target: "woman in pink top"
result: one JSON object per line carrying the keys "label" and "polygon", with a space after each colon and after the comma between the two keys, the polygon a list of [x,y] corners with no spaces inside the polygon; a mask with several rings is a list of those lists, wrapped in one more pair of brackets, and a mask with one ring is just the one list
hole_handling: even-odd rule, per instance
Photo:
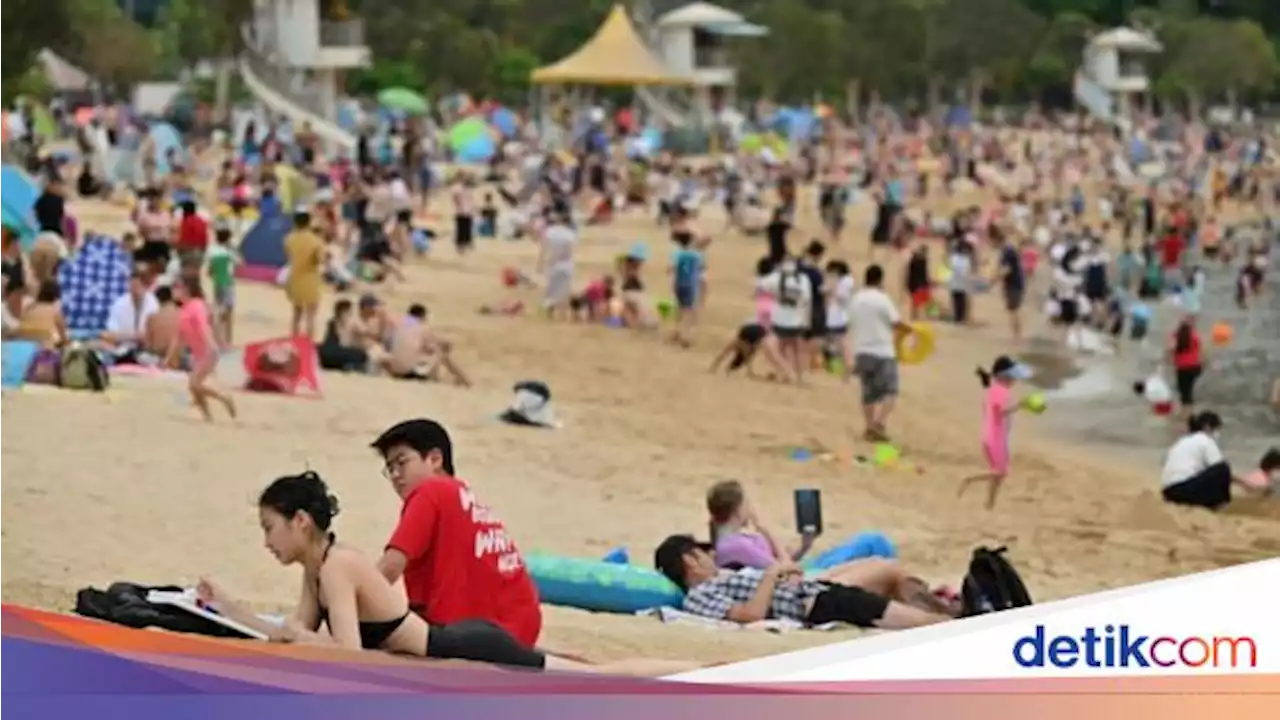
{"label": "woman in pink top", "polygon": [[187,351],[190,357],[189,382],[188,386],[192,401],[200,411],[206,422],[213,419],[209,404],[210,398],[222,404],[232,418],[236,418],[236,408],[232,398],[211,386],[211,381],[219,360],[220,344],[215,335],[211,314],[206,303],[198,275],[184,275],[173,286],[174,298],[180,305],[178,333],[168,352],[166,366],[176,367],[182,352]]}
{"label": "woman in pink top", "polygon": [[[815,537],[808,534],[802,535],[798,546],[785,548],[759,520],[740,482],[731,480],[714,484],[707,494],[707,508],[711,518],[711,532],[715,562],[718,567],[732,569],[753,568],[763,570],[779,564],[788,565],[798,562],[812,547]],[[856,587],[932,611],[948,612],[946,605],[933,596],[927,583],[910,575],[894,560],[883,558],[867,558],[839,564],[814,574],[815,579]]]}
{"label": "woman in pink top", "polygon": [[999,491],[1008,473],[1010,462],[1010,447],[1011,415],[1023,407],[1023,403],[1014,399],[1012,389],[1017,381],[1029,379],[1032,373],[1030,369],[1006,356],[1001,356],[994,361],[991,371],[979,368],[977,372],[984,388],[982,435],[983,448],[989,471],[963,479],[957,495],[961,495],[974,483],[985,481],[989,483],[986,509],[994,508]]}

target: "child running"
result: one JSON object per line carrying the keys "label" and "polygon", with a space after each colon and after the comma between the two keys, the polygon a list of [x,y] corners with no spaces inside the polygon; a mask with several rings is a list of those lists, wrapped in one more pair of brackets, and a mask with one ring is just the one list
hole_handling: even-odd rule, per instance
{"label": "child running", "polygon": [[1010,462],[1010,447],[1011,415],[1024,406],[1013,399],[1012,389],[1017,381],[1030,379],[1031,369],[1006,356],[1001,356],[994,361],[990,371],[980,368],[976,371],[985,390],[983,404],[983,448],[988,464],[989,471],[963,479],[956,496],[961,496],[974,483],[985,481],[989,483],[987,500],[985,507],[989,510],[994,507],[1000,489],[1007,476]]}
{"label": "child running", "polygon": [[166,361],[166,367],[177,367],[181,353],[185,350],[190,354],[189,389],[192,400],[206,421],[212,421],[213,417],[209,405],[209,399],[217,400],[223,405],[231,418],[236,418],[236,406],[231,397],[211,387],[210,383],[219,360],[219,348],[198,275],[184,273],[174,285],[174,296],[181,306],[177,336],[169,348]]}
{"label": "child running", "polygon": [[215,244],[206,256],[207,270],[213,290],[215,319],[215,327],[218,332],[217,336],[224,345],[231,345],[233,332],[235,268],[241,263],[238,254],[231,246],[232,232],[231,227],[224,221],[220,221],[215,229]]}

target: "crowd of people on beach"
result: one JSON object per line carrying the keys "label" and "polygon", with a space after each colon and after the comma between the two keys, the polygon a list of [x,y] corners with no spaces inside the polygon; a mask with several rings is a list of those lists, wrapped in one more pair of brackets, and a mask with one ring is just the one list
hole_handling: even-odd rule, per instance
{"label": "crowd of people on beach", "polygon": [[[194,407],[212,420],[214,402],[236,417],[234,394],[215,377],[221,353],[234,346],[240,238],[254,219],[282,216],[292,225],[282,243],[287,265],[275,279],[292,311],[287,334],[311,344],[325,370],[468,385],[472,382],[424,304],[413,303],[399,316],[382,298],[409,279],[404,269],[446,236],[463,257],[495,238],[539,244],[534,264],[503,271],[504,297],[479,311],[508,316],[525,315],[529,287],[541,293],[539,313],[554,321],[596,323],[665,337],[674,348],[701,347],[711,245],[722,237],[764,238],[752,288],[755,311],[717,352],[710,368],[756,376],[755,359],[763,356],[769,381],[804,385],[823,373],[859,383],[863,441],[888,444],[905,353],[933,351],[931,321],[987,333],[977,296],[996,292],[1011,349],[977,372],[983,389],[979,443],[987,470],[960,481],[959,493],[985,482],[990,509],[1012,472],[1011,426],[1016,413],[1043,411],[1043,401],[1016,393],[1035,373],[1015,352],[1039,326],[1057,326],[1065,353],[1123,354],[1148,343],[1160,305],[1177,305],[1180,317],[1166,344],[1179,418],[1190,430],[1169,452],[1161,482],[1168,502],[1222,508],[1234,487],[1261,494],[1280,483],[1280,459],[1272,449],[1248,475],[1233,474],[1215,438],[1223,419],[1197,404],[1196,383],[1210,367],[1198,319],[1209,273],[1232,267],[1240,309],[1261,301],[1278,235],[1271,218],[1280,194],[1266,134],[1243,134],[1210,153],[1205,130],[1193,126],[1170,150],[1156,179],[1140,178],[1109,131],[1058,127],[1035,115],[1018,128],[942,128],[916,117],[898,126],[879,116],[863,129],[829,122],[822,137],[796,143],[789,158],[741,149],[711,164],[698,164],[634,144],[637,128],[613,127],[599,114],[572,153],[511,141],[482,172],[448,171],[446,154],[417,123],[404,122],[384,149],[362,132],[352,157],[328,157],[309,127],[286,136],[251,124],[238,139],[167,158],[170,173],[159,178],[151,161],[131,215],[136,230],[119,239],[133,261],[127,291],[112,300],[106,325],[91,337],[71,338],[60,312],[57,269],[80,243],[57,162],[35,165],[45,179],[33,211],[39,234],[25,251],[16,228],[4,227],[4,338],[36,342],[52,353],[85,343],[110,364],[142,364],[184,371]],[[646,661],[593,665],[537,650],[542,613],[522,556],[499,519],[454,472],[452,442],[439,423],[416,419],[391,428],[373,443],[403,504],[400,522],[377,562],[335,540],[336,502],[315,472],[279,478],[262,492],[258,509],[267,547],[283,563],[304,567],[299,605],[283,626],[264,622],[209,579],[198,587],[202,600],[271,638],[533,668],[644,673],[673,672],[676,664]],[[685,611],[744,624],[767,618],[885,628],[918,627],[957,617],[956,600],[886,560],[859,561],[809,578],[797,566],[813,538],[789,548],[760,523],[740,484],[723,481],[707,495],[714,529],[709,543],[678,533],[658,545],[654,565],[683,591]],[[609,272],[581,281],[578,253],[586,226],[608,226],[627,213],[646,214],[670,235],[665,280],[654,290],[649,247],[640,242],[619,255]],[[876,205],[865,258],[848,251],[846,211],[857,201]],[[982,202],[943,217],[927,210],[969,185],[981,188]],[[86,143],[90,194],[104,194]],[[329,294],[337,296],[327,321],[318,315]],[[1223,220],[1230,207],[1248,220]],[[726,221],[710,227],[718,205]]]}

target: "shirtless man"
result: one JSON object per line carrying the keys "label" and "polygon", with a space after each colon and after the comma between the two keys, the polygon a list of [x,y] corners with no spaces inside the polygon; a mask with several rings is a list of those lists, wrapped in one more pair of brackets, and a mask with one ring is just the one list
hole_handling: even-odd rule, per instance
{"label": "shirtless man", "polygon": [[450,342],[442,338],[428,326],[426,307],[416,303],[410,307],[407,315],[397,326],[394,332],[389,355],[381,363],[392,378],[438,381],[440,367],[447,371],[455,383],[464,387],[470,387],[470,381],[463,371],[455,364],[451,356],[452,347]]}
{"label": "shirtless man", "polygon": [[179,309],[173,298],[172,291],[168,286],[161,286],[152,291],[159,309],[148,316],[145,322],[141,351],[163,358],[176,340],[179,322]]}

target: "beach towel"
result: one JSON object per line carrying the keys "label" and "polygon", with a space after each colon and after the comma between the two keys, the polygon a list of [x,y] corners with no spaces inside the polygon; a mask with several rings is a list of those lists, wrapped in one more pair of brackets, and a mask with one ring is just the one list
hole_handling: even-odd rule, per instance
{"label": "beach towel", "polygon": [[804,630],[829,631],[845,627],[843,624],[834,622],[813,626],[807,626],[797,621],[782,619],[770,619],[744,624],[696,615],[671,607],[660,607],[637,612],[638,616],[655,618],[664,623],[678,623],[694,625],[716,630],[748,630],[761,631],[779,634],[796,630]]}
{"label": "beach towel", "polygon": [[100,333],[106,328],[109,312],[113,301],[127,292],[132,262],[130,254],[115,240],[101,235],[90,235],[86,239],[81,250],[59,268],[58,281],[62,291],[63,312],[70,332],[80,337]]}
{"label": "beach towel", "polygon": [[20,388],[25,384],[28,373],[40,350],[40,343],[28,341],[5,341],[0,349],[0,360],[2,360],[2,369],[0,369],[0,386],[4,389],[15,389]]}

